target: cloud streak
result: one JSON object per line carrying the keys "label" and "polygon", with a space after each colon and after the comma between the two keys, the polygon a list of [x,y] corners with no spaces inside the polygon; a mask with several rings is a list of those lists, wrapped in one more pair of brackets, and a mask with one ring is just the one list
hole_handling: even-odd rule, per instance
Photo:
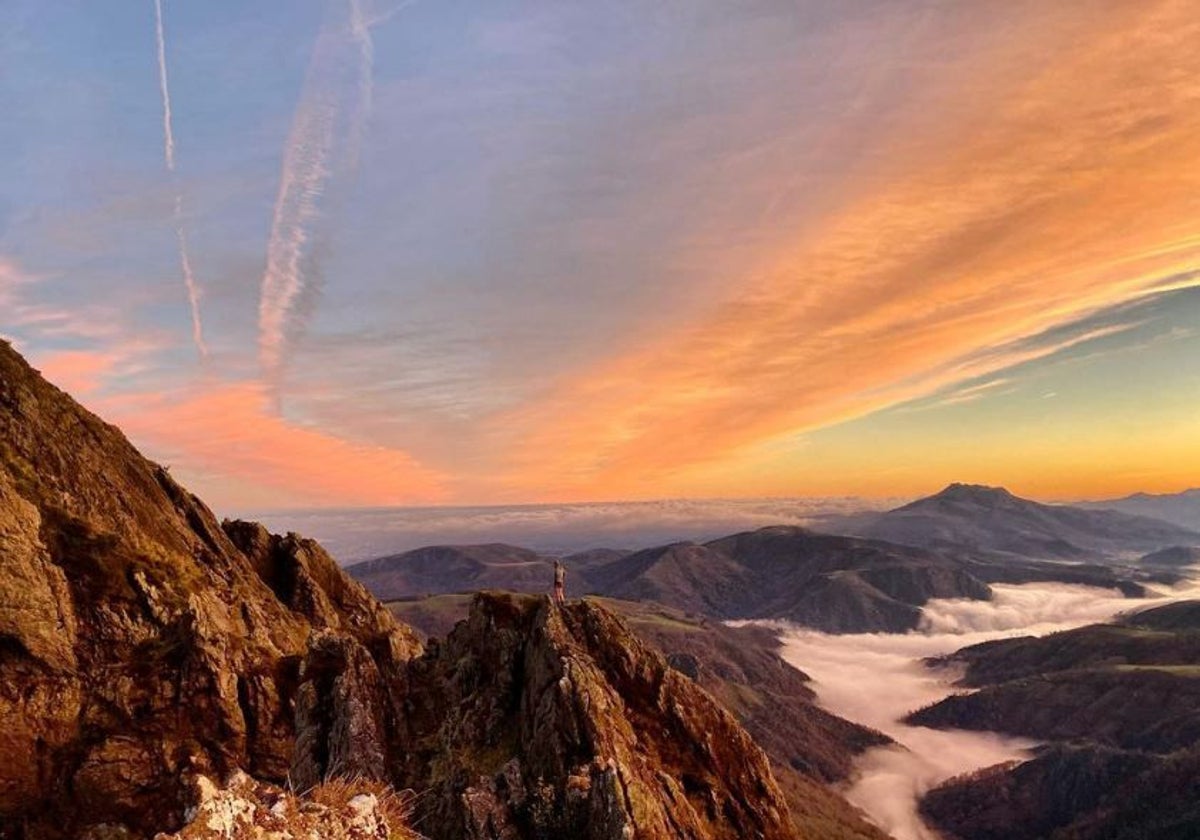
{"label": "cloud streak", "polygon": [[[173,206],[173,220],[179,254],[180,267],[185,286],[191,318],[192,340],[201,358],[206,358],[209,352],[204,335],[200,301],[202,293],[193,271],[188,238],[184,222],[184,208],[182,192],[177,185]],[[155,30],[159,83],[163,114],[164,158],[167,169],[174,182],[176,175],[175,141],[167,63],[167,54],[162,0],[154,0],[155,14]]]}
{"label": "cloud streak", "polygon": [[259,310],[259,357],[264,379],[278,392],[290,344],[305,328],[309,313],[299,304],[321,284],[321,243],[329,234],[323,223],[329,212],[321,207],[328,194],[356,169],[373,96],[374,48],[370,30],[373,22],[359,0],[346,0],[346,20],[331,12],[323,25],[313,51],[299,103],[284,150],[280,185],[273,211],[266,266],[262,277]]}
{"label": "cloud streak", "polygon": [[[690,323],[624,347],[560,380],[539,399],[496,418],[496,428],[526,430],[507,467],[514,487],[544,486],[548,497],[593,498],[651,488],[657,493],[714,492],[735,475],[766,491],[803,491],[769,483],[773,463],[754,448],[930,394],[1051,352],[1020,347],[1020,339],[1134,299],[1200,260],[1200,247],[1188,227],[1195,179],[1179,179],[1180,161],[1194,158],[1196,90],[1184,68],[1197,65],[1188,41],[1198,27],[1186,3],[1163,0],[1132,17],[1123,7],[1088,16],[1067,16],[1032,3],[1006,19],[1006,38],[957,67],[962,87],[943,81],[934,124],[920,124],[879,141],[880,167],[863,175],[864,183],[800,235],[745,255],[745,269],[730,280],[730,297]],[[1046,63],[1020,58],[1023,48],[1055,57]],[[1148,201],[1147,183],[1162,185]]]}

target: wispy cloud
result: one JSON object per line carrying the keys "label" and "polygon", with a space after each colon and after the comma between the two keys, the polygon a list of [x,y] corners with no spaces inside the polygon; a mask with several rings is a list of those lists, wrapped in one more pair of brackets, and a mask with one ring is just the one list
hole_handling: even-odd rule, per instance
{"label": "wispy cloud", "polygon": [[[772,463],[746,457],[770,440],[838,423],[1128,329],[1124,324],[1031,347],[1020,341],[1164,288],[1195,283],[1184,274],[1200,260],[1200,244],[1188,227],[1196,179],[1178,163],[1196,155],[1196,89],[1182,68],[1197,66],[1189,40],[1198,31],[1195,18],[1184,2],[1160,0],[1133,15],[1125,10],[1091,16],[1060,15],[1033,5],[1007,19],[1006,38],[968,61],[945,67],[932,122],[890,137],[874,152],[887,163],[864,173],[853,194],[792,240],[761,254],[747,254],[745,271],[731,279],[728,299],[686,325],[627,346],[561,380],[542,398],[496,418],[496,428],[527,430],[509,450],[511,487],[545,487],[547,495],[580,499],[631,492],[708,492],[737,480],[751,487],[772,486]],[[1036,32],[1036,48],[1054,56],[1055,73],[1019,54]]]}
{"label": "wispy cloud", "polygon": [[[177,184],[173,207],[173,220],[179,253],[180,266],[185,285],[191,316],[193,342],[202,359],[207,357],[209,351],[205,340],[200,306],[201,290],[194,273],[184,218],[183,194]],[[174,181],[176,175],[175,143],[169,81],[168,77],[166,44],[162,0],[154,0],[155,10],[155,29],[160,91],[163,109],[164,156],[167,170]]]}
{"label": "wispy cloud", "polygon": [[324,222],[329,210],[321,206],[328,193],[355,171],[372,100],[374,48],[370,29],[374,22],[360,0],[347,0],[343,15],[334,11],[341,3],[332,4],[316,42],[284,152],[280,186],[274,208],[259,307],[259,356],[264,379],[278,389],[290,344],[305,328],[311,313],[300,304],[309,295],[322,283],[321,244],[328,235]]}
{"label": "wispy cloud", "polygon": [[986,397],[1000,395],[1011,392],[1015,386],[1014,380],[1007,377],[995,377],[979,383],[971,382],[955,386],[940,394],[897,407],[896,411],[924,411],[949,406],[975,402]]}

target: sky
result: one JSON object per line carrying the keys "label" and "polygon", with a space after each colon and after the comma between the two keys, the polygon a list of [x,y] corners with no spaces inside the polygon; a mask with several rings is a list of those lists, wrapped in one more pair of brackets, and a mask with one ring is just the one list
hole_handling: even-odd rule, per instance
{"label": "sky", "polygon": [[1099,498],[1200,486],[1200,51],[1200,21],[1190,0],[799,0],[493,3],[452,0],[211,0],[203,3],[4,0],[0,19],[0,331],[52,380],[108,420],[219,510],[783,496],[914,496],[958,480],[1000,485],[1039,499]]}

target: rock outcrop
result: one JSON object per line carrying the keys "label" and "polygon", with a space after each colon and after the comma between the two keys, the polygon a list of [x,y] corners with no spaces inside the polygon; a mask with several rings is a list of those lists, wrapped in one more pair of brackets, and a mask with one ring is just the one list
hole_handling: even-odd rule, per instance
{"label": "rock outcrop", "polygon": [[485,594],[476,597],[470,616],[443,642],[431,642],[425,656],[409,662],[405,725],[400,748],[406,759],[397,782],[424,791],[418,806],[419,824],[436,840],[572,837],[584,840],[685,840],[798,837],[767,759],[729,712],[630,632],[614,614],[589,601],[556,608],[544,597]]}
{"label": "rock outcrop", "polygon": [[355,663],[378,660],[383,671],[421,650],[418,642],[314,543],[293,537],[273,537],[257,526],[218,523],[208,508],[174,481],[167,470],[141,457],[120,431],[95,417],[37,375],[7,344],[0,343],[0,715],[0,837],[72,837],[91,824],[122,824],[139,834],[166,829],[182,815],[185,773],[226,774],[239,767],[260,778],[283,782],[293,764],[295,702],[313,694],[304,690],[328,642],[309,644],[314,629],[332,635]]}
{"label": "rock outcrop", "polygon": [[[779,638],[773,630],[759,625],[733,626],[646,602],[634,602],[599,598],[600,605],[618,614],[633,633],[656,648],[671,667],[689,677],[732,713],[770,759],[773,773],[785,795],[794,822],[803,837],[845,840],[881,840],[886,836],[830,787],[850,780],[855,757],[869,748],[893,743],[886,736],[833,715],[817,705],[809,677],[779,657]],[[397,601],[386,604],[396,618],[428,636],[445,636],[470,613],[471,595],[441,595],[415,601]]]}

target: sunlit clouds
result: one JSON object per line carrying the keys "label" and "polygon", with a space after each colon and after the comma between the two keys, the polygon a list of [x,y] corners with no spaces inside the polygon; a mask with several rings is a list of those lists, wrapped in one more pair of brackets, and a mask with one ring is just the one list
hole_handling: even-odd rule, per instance
{"label": "sunlit clouds", "polygon": [[294,505],[398,505],[440,498],[443,492],[438,477],[414,462],[407,454],[382,447],[349,442],[271,412],[267,393],[256,385],[208,388],[198,392],[161,398],[141,395],[98,406],[108,414],[121,417],[125,431],[135,440],[143,441],[168,462],[208,466],[197,471],[195,489],[226,487],[227,504],[245,507],[284,502]]}
{"label": "sunlit clouds", "polygon": [[[28,139],[0,160],[19,212],[0,204],[0,328],[43,368],[220,506],[581,501],[678,497],[835,495],[908,496],[967,479],[1053,499],[1182,489],[1200,480],[1200,70],[1200,23],[1190,2],[770,2],[732,11],[717,3],[457,4],[307,0],[284,16],[270,3],[170,5],[170,91],[165,88],[165,39],[142,17],[90,23],[122,34],[84,70],[67,61],[72,42],[22,49],[21,31],[67,32],[43,6],[21,0],[0,18],[33,77],[0,65]],[[179,296],[180,245],[204,279],[206,366],[196,361],[193,314]],[[188,241],[162,240],[180,220],[174,201],[188,192]],[[175,140],[189,151],[176,183],[162,184]],[[51,102],[38,83],[48,77],[83,91]]]}

